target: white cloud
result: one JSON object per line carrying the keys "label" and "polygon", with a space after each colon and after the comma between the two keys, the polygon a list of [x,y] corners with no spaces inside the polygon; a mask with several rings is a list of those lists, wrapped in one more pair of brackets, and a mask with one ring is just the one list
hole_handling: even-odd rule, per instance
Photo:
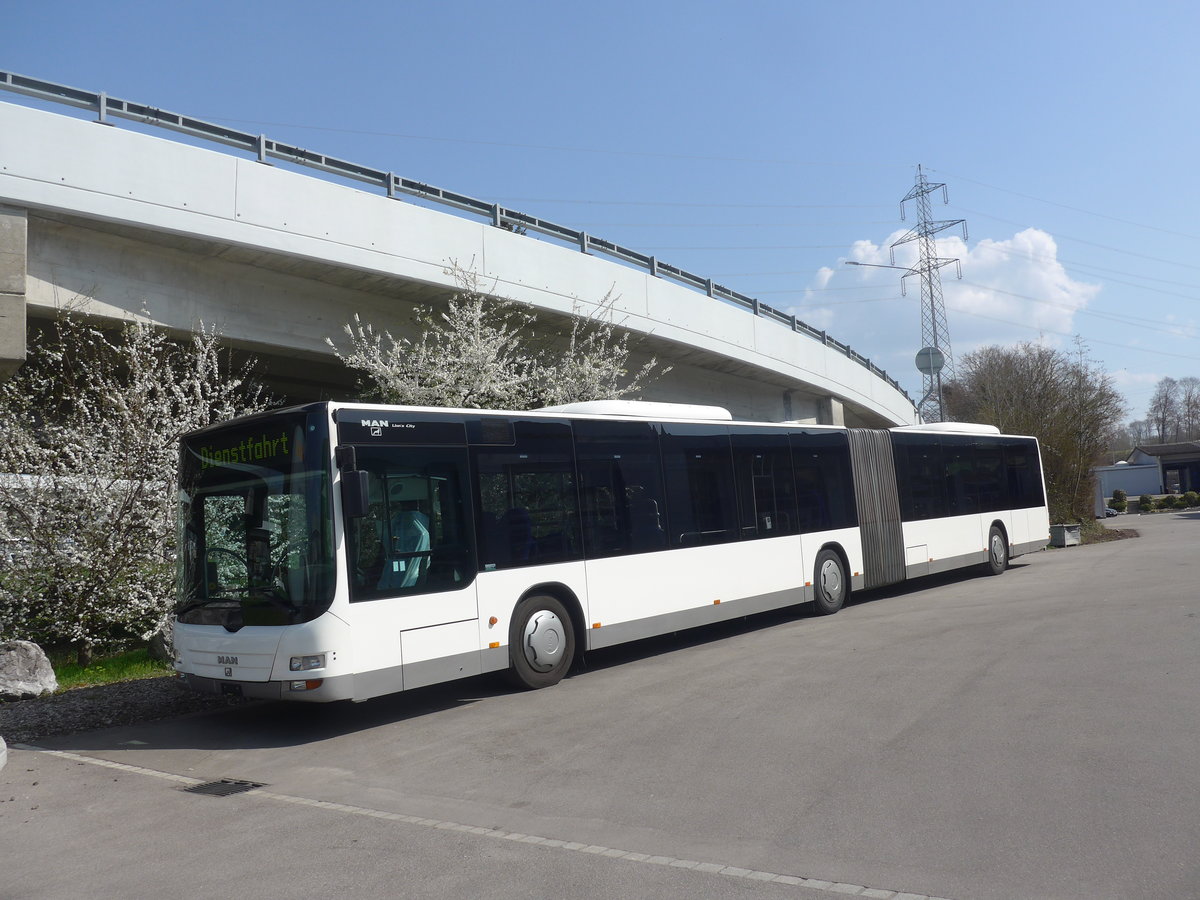
{"label": "white cloud", "polygon": [[1190,339],[1195,339],[1198,335],[1198,330],[1196,320],[1191,318],[1183,320],[1173,312],[1166,315],[1166,323],[1169,333],[1175,336]]}
{"label": "white cloud", "polygon": [[[1038,340],[1065,346],[1077,329],[1075,316],[1097,296],[1101,286],[1074,280],[1057,260],[1057,246],[1051,234],[1030,227],[1005,240],[985,239],[969,247],[958,237],[939,238],[936,251],[941,259],[960,259],[963,278],[957,281],[954,263],[939,270],[952,350],[957,358],[980,346]],[[919,261],[917,242],[906,243],[895,249],[894,262],[889,247],[908,232],[900,229],[881,242],[855,241],[837,267],[822,267],[814,277],[802,303],[793,310],[801,318],[866,352],[906,384],[920,383],[912,362],[921,340],[921,286],[919,273],[903,278],[907,296],[901,298],[901,270],[873,266],[911,267]],[[847,261],[863,265],[846,266]]]}
{"label": "white cloud", "polygon": [[1125,392],[1140,390],[1152,391],[1161,379],[1165,377],[1162,373],[1134,372],[1127,369],[1120,369],[1108,373],[1118,388]]}
{"label": "white cloud", "polygon": [[[1038,229],[1029,228],[1004,241],[985,239],[968,250],[960,241],[947,242],[949,255],[965,254],[962,258],[964,278],[962,283],[948,281],[943,284],[948,317],[956,311],[975,318],[990,317],[989,331],[1005,330],[1006,323],[1016,323],[1016,340],[1033,338],[1033,329],[1046,330],[1055,342],[1060,342],[1062,333],[1073,334],[1076,314],[1087,306],[1099,292],[1101,286],[1073,280],[1057,259],[1057,246],[1052,236]],[[979,330],[967,325],[964,332],[971,334]],[[997,342],[983,336],[978,343]]]}
{"label": "white cloud", "polygon": [[1165,374],[1161,372],[1139,372],[1124,368],[1108,372],[1118,390],[1120,390],[1127,402],[1126,416],[1133,419],[1142,418],[1147,414],[1146,407],[1158,384]]}

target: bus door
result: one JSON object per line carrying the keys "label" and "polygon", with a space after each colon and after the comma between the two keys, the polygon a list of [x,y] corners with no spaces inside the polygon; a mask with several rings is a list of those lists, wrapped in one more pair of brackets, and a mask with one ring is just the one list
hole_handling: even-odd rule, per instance
{"label": "bus door", "polygon": [[475,564],[472,546],[469,493],[466,487],[466,452],[464,448],[362,447],[357,448],[357,468],[367,475],[367,507],[364,515],[347,520],[348,571],[352,604],[372,603],[387,609],[388,622],[401,631],[477,618],[474,584]]}
{"label": "bus door", "polygon": [[346,612],[353,634],[356,699],[402,689],[479,673],[481,664],[476,583],[476,557],[467,463],[466,434],[461,417],[413,410],[340,409],[335,412],[343,477],[353,470],[355,483],[365,482],[365,496],[356,495],[354,515],[345,517],[345,563],[350,603]]}

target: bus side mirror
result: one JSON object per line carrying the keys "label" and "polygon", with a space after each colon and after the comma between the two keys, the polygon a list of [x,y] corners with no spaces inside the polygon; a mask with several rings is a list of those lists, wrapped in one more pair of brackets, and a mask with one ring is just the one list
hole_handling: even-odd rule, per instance
{"label": "bus side mirror", "polygon": [[340,445],[335,448],[335,462],[339,470],[347,472],[357,469],[356,448],[352,445]]}
{"label": "bus side mirror", "polygon": [[368,472],[356,470],[354,471],[342,471],[341,476],[341,486],[343,513],[348,518],[359,518],[366,515],[369,507],[368,490]]}

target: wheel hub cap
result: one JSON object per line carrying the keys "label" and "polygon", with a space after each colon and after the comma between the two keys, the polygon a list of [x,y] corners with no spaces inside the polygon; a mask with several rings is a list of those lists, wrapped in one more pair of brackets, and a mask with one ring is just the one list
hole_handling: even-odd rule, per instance
{"label": "wheel hub cap", "polygon": [[822,566],[820,576],[821,589],[828,598],[835,600],[841,596],[842,585],[839,568],[835,563],[827,560]]}
{"label": "wheel hub cap", "polygon": [[542,610],[531,616],[525,627],[523,641],[524,652],[530,665],[541,671],[547,671],[554,667],[562,658],[565,651],[564,629],[561,620],[553,612]]}

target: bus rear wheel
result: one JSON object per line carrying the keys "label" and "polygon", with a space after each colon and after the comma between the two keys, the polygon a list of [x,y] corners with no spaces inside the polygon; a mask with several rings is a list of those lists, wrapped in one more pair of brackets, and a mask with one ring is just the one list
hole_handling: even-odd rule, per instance
{"label": "bus rear wheel", "polygon": [[824,549],[817,556],[814,574],[814,593],[813,608],[818,615],[829,615],[835,613],[842,608],[848,593],[848,584],[843,563],[839,555],[832,550]]}
{"label": "bus rear wheel", "polygon": [[989,573],[993,575],[1001,575],[1007,567],[1009,559],[1007,542],[1003,531],[997,526],[993,525],[990,530],[988,540],[988,552],[987,568]]}
{"label": "bus rear wheel", "polygon": [[509,649],[510,665],[507,675],[510,681],[518,687],[534,689],[552,686],[562,679],[572,664],[575,650],[575,637],[571,617],[559,599],[548,595],[536,595],[524,599],[516,606],[511,623]]}

